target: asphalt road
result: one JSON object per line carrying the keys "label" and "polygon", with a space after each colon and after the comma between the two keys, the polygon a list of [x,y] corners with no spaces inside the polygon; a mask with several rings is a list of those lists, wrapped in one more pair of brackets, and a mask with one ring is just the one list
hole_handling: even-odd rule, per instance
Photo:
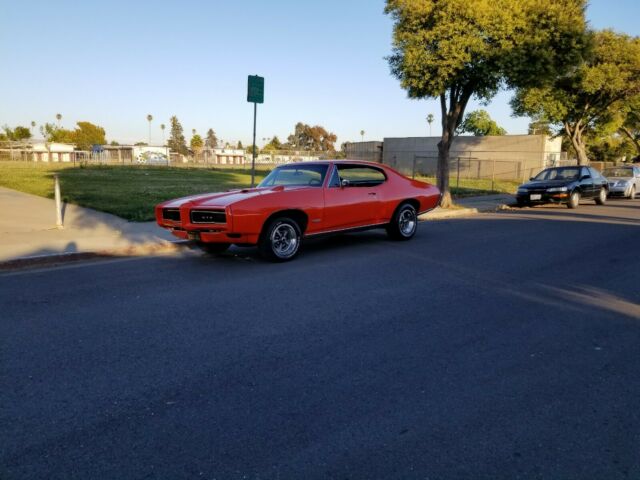
{"label": "asphalt road", "polygon": [[422,224],[414,241],[395,244],[376,231],[308,243],[297,260],[279,265],[262,262],[251,252],[211,259],[197,254],[100,262],[0,275],[0,477],[4,479],[363,479],[639,479],[640,471],[640,202],[617,201],[603,208],[585,203],[577,212],[562,208],[539,208]]}

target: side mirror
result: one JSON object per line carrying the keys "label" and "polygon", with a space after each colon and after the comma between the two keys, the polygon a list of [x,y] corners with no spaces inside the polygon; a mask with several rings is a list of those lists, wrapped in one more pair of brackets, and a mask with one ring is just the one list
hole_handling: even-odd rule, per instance
{"label": "side mirror", "polygon": [[341,182],[341,187],[344,188],[349,186],[350,184],[349,180],[345,179],[342,179]]}
{"label": "side mirror", "polygon": [[530,181],[534,181],[535,179],[535,177],[530,177],[529,179]]}
{"label": "side mirror", "polygon": [[591,178],[591,176],[589,175],[584,175],[582,176],[581,176],[580,180],[586,180]]}

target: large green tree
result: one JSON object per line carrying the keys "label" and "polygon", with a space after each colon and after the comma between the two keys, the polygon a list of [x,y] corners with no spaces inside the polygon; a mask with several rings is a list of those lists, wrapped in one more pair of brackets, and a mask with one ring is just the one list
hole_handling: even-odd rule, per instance
{"label": "large green tree", "polygon": [[490,116],[487,110],[480,110],[472,111],[467,114],[460,126],[460,132],[465,133],[470,133],[475,136],[499,136],[506,135],[506,130],[498,125]]}
{"label": "large green tree", "polygon": [[107,143],[104,128],[101,127],[86,121],[77,122],[77,127],[72,134],[73,142],[79,150],[89,150],[92,145],[103,145]]}
{"label": "large green tree", "polygon": [[335,151],[335,143],[337,140],[337,136],[319,125],[313,126],[300,122],[295,125],[293,134],[289,135],[288,139],[288,143],[291,148],[302,150],[315,151],[324,151],[331,152]]}
{"label": "large green tree", "polygon": [[173,151],[179,153],[186,156],[189,152],[186,144],[186,140],[183,132],[183,128],[178,119],[177,116],[172,116],[170,119],[170,137],[167,143],[168,147]]}
{"label": "large green tree", "polygon": [[543,83],[577,62],[582,45],[585,27],[584,10],[586,0],[387,0],[385,10],[394,20],[392,53],[388,58],[392,74],[397,77],[411,99],[436,98],[440,101],[442,134],[438,147],[437,183],[443,195],[442,206],[451,205],[449,185],[449,152],[457,130],[462,122],[467,105],[472,96],[488,102],[502,86],[511,87]]}
{"label": "large green tree", "polygon": [[204,146],[204,142],[199,134],[194,134],[191,139],[190,142],[190,146],[195,155],[199,155],[203,150]]}
{"label": "large green tree", "polygon": [[218,143],[218,140],[214,130],[210,127],[206,134],[205,144],[207,148],[213,148],[217,147]]}
{"label": "large green tree", "polygon": [[519,115],[528,115],[534,118],[546,118],[562,130],[571,143],[580,165],[588,164],[587,147],[588,136],[596,137],[603,132],[615,130],[624,124],[627,102],[640,92],[640,40],[608,30],[590,32],[591,47],[583,56],[581,63],[565,75],[557,77],[553,83],[545,86],[520,88],[512,102],[513,111]]}
{"label": "large green tree", "polygon": [[6,140],[15,141],[19,141],[28,140],[32,136],[29,128],[22,126],[17,126],[13,129],[5,125],[3,128],[4,132],[4,136]]}

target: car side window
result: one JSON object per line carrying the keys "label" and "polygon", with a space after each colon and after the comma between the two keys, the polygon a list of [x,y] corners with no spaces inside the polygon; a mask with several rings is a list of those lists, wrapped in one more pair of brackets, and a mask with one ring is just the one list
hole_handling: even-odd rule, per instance
{"label": "car side window", "polygon": [[364,165],[338,165],[338,169],[340,180],[347,180],[349,185],[353,187],[368,187],[377,186],[385,182],[387,178],[383,171],[377,168]]}
{"label": "car side window", "polygon": [[333,188],[340,187],[340,178],[338,172],[338,170],[336,166],[334,166],[332,172],[331,178],[330,178],[328,186],[329,188]]}

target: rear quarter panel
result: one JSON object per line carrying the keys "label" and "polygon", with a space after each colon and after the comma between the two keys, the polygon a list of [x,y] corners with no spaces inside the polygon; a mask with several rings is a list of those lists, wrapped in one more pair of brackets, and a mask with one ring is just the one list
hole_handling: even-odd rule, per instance
{"label": "rear quarter panel", "polygon": [[381,221],[387,221],[391,219],[397,207],[403,202],[411,199],[416,200],[419,204],[418,212],[421,213],[434,209],[438,206],[440,199],[440,192],[438,188],[428,183],[407,178],[394,170],[387,167],[385,171],[388,177],[388,181],[382,186],[381,194],[382,198],[381,203]]}

